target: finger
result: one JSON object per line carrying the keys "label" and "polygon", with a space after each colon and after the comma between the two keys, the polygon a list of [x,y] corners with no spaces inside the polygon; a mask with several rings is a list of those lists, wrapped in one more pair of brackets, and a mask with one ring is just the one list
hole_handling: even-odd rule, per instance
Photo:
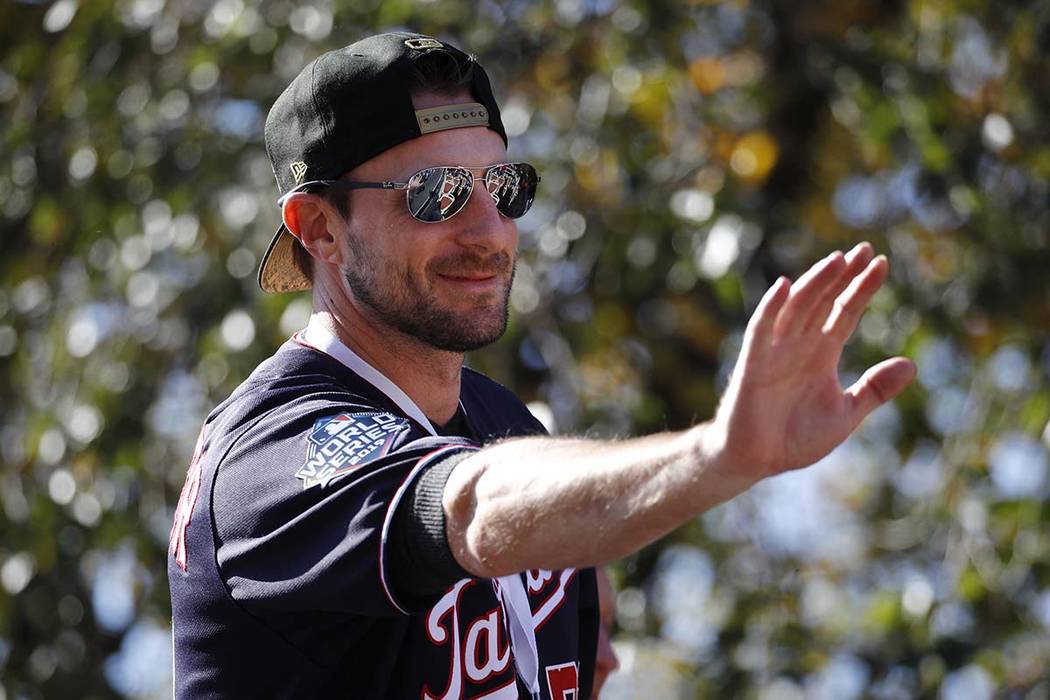
{"label": "finger", "polygon": [[871,298],[885,280],[888,272],[888,262],[885,256],[879,255],[870,262],[861,274],[855,277],[844,292],[835,299],[832,311],[822,328],[822,332],[829,334],[843,342],[853,333]]}
{"label": "finger", "polygon": [[841,252],[836,251],[810,267],[792,286],[791,293],[777,321],[774,334],[778,337],[790,336],[800,331],[802,324],[828,287],[836,280],[845,264]]}
{"label": "finger", "polygon": [[846,266],[838,278],[827,290],[823,295],[819,303],[802,324],[802,332],[811,331],[814,327],[820,328],[833,309],[835,300],[847,287],[851,281],[865,269],[874,256],[874,249],[869,242],[861,242],[852,248],[845,256]]}
{"label": "finger", "polygon": [[781,276],[776,281],[764,294],[749,322],[745,334],[745,349],[752,346],[766,347],[771,343],[773,330],[777,317],[789,295],[791,284],[786,277]]}
{"label": "finger", "polygon": [[896,357],[884,361],[868,369],[861,378],[846,390],[846,394],[850,401],[850,411],[853,418],[853,425],[857,425],[876,408],[889,401],[902,391],[916,377],[916,365],[910,360],[903,357]]}

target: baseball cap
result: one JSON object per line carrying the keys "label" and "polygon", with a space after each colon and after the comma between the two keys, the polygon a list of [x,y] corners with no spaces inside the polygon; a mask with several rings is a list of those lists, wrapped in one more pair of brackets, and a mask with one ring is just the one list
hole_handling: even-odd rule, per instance
{"label": "baseball cap", "polygon": [[[400,143],[434,131],[467,126],[487,126],[508,141],[486,72],[474,57],[445,42],[426,35],[403,32],[394,32],[368,37],[339,50],[326,52],[306,66],[281,94],[268,113],[265,128],[265,145],[282,196],[311,181],[335,178]],[[438,51],[453,62],[463,75],[470,69],[471,79],[468,88],[476,102],[416,110],[410,96],[417,84],[412,77],[414,63]],[[259,286],[268,293],[310,289],[311,281],[295,261],[294,248],[299,244],[282,222],[263,257],[258,274]]]}

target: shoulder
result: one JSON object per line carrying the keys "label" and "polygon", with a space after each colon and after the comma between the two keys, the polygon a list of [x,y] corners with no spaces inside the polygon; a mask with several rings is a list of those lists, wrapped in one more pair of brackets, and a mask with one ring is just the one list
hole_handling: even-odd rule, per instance
{"label": "shoulder", "polygon": [[212,413],[204,429],[209,447],[208,468],[216,473],[213,499],[237,512],[237,504],[263,507],[284,501],[314,486],[322,487],[397,452],[402,447],[427,436],[405,417],[391,412],[364,381],[324,354],[288,342],[272,357],[265,362]]}
{"label": "shoulder", "polygon": [[269,392],[284,394],[334,389],[339,391],[366,394],[375,393],[367,391],[370,385],[335,359],[322,352],[290,340],[283,345],[269,358],[260,364],[233,395],[252,393]]}
{"label": "shoulder", "polygon": [[476,398],[495,404],[504,404],[509,407],[519,408],[524,411],[528,410],[519,397],[502,384],[471,368],[464,366],[462,372],[462,383],[463,391],[471,393]]}
{"label": "shoulder", "polygon": [[462,374],[461,394],[472,422],[489,438],[501,437],[513,435],[546,434],[547,430],[522,401],[508,388],[475,370],[464,367]]}
{"label": "shoulder", "polygon": [[213,410],[207,422],[221,422],[223,433],[239,433],[238,428],[251,426],[254,430],[264,429],[271,424],[288,427],[290,421],[298,426],[309,425],[327,411],[340,407],[363,411],[381,411],[380,402],[368,384],[336,361],[320,352],[289,341],[280,347],[277,352],[258,366],[229,396]]}
{"label": "shoulder", "polygon": [[462,380],[465,385],[469,385],[482,392],[490,392],[497,395],[503,395],[514,400],[518,400],[515,394],[509,389],[503,385],[480,372],[470,367],[464,365],[462,369]]}

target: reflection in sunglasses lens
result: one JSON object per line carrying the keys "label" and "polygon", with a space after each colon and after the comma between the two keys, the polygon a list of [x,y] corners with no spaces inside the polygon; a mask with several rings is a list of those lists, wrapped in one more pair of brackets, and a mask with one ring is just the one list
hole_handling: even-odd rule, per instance
{"label": "reflection in sunglasses lens", "polygon": [[459,168],[430,168],[417,173],[409,180],[408,195],[408,204],[412,215],[423,222],[437,222],[447,219],[459,211],[467,201],[472,187],[472,177],[469,171]]}
{"label": "reflection in sunglasses lens", "polygon": [[[424,222],[437,222],[449,219],[461,210],[468,201],[473,189],[474,180],[470,169],[458,167],[440,167],[422,170],[411,177],[408,183],[407,195],[410,212],[417,219]],[[538,178],[534,168],[526,163],[496,165],[485,172],[485,186],[500,213],[509,218],[518,218],[528,211],[535,195]]]}
{"label": "reflection in sunglasses lens", "polygon": [[528,211],[535,195],[537,180],[535,171],[530,165],[522,163],[497,166],[488,171],[487,184],[488,188],[500,212],[509,218],[518,218]]}

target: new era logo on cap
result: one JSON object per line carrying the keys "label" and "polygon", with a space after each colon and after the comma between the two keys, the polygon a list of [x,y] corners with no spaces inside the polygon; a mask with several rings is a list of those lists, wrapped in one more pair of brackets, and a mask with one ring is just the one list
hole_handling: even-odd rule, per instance
{"label": "new era logo on cap", "polygon": [[290,168],[292,172],[295,183],[298,185],[303,183],[307,169],[307,165],[301,161],[297,161],[290,164]]}

